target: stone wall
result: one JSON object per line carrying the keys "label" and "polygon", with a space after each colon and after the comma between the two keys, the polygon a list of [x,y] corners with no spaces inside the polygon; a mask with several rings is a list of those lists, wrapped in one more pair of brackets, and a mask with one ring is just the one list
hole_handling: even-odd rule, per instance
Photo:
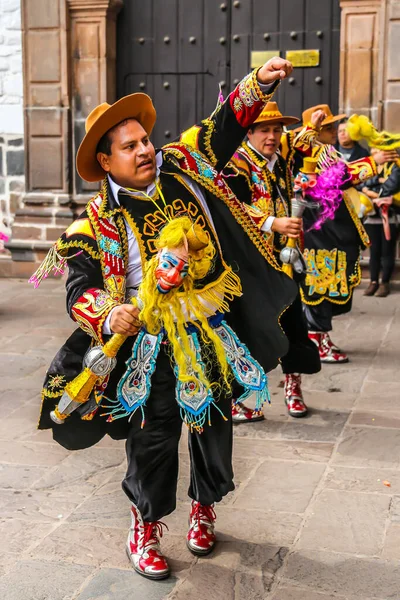
{"label": "stone wall", "polygon": [[398,57],[400,50],[400,0],[340,0],[341,13],[341,55],[340,78],[340,112],[364,114],[370,117],[376,126],[394,132],[400,132],[400,62]]}
{"label": "stone wall", "polygon": [[[8,226],[12,224],[13,216],[20,205],[25,186],[24,166],[23,107],[23,68],[20,0],[0,0],[0,217]],[[6,257],[1,253],[2,258]]]}

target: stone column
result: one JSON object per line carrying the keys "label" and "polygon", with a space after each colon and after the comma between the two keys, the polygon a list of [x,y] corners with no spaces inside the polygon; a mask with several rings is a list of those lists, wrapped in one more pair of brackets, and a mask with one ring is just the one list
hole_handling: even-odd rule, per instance
{"label": "stone column", "polygon": [[[116,98],[116,17],[123,4],[123,0],[67,0],[71,21],[71,72],[73,85],[72,96],[72,111],[74,119],[74,128],[72,136],[72,153],[74,157],[85,132],[85,119],[94,107],[103,102],[113,103]],[[81,194],[91,190],[97,189],[97,185],[87,184],[80,179],[74,167],[71,172],[74,199],[78,203],[82,202]]]}
{"label": "stone column", "polygon": [[71,213],[67,210],[63,212],[62,205],[68,206],[70,187],[68,172],[70,161],[70,114],[67,41],[68,37],[68,18],[65,0],[22,0],[21,6],[24,72],[24,112],[26,193],[23,199],[23,206],[16,211],[11,240],[6,246],[11,250],[13,260],[11,274],[15,276],[26,276],[43,257],[55,237],[60,225],[70,221]]}
{"label": "stone column", "polygon": [[341,18],[340,69],[340,93],[339,98],[340,112],[366,114],[379,126],[382,119],[382,100],[383,64],[382,47],[384,40],[385,13],[387,0],[341,0],[340,4],[342,9]]}
{"label": "stone column", "polygon": [[385,43],[383,60],[383,114],[382,125],[384,129],[395,132],[400,132],[400,0],[390,0],[388,1],[384,43]]}
{"label": "stone column", "polygon": [[115,29],[116,16],[124,0],[22,0],[22,15],[24,58],[25,143],[26,151],[25,167],[27,192],[23,200],[23,206],[16,212],[11,241],[6,245],[11,251],[13,260],[11,274],[15,276],[26,276],[32,272],[43,258],[48,249],[90,197],[94,186],[84,185],[75,172],[75,154],[84,133],[84,121],[89,112],[98,104],[105,101],[111,102],[115,101],[115,58],[116,54]]}
{"label": "stone column", "polygon": [[377,127],[396,132],[400,132],[400,0],[341,0],[340,4],[342,9],[341,22],[341,57],[340,80],[340,110],[349,114],[356,112],[369,116]]}

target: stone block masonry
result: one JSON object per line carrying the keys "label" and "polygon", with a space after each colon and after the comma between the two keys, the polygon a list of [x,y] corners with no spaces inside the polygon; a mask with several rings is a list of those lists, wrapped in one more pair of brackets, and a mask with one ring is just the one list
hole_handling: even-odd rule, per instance
{"label": "stone block masonry", "polygon": [[[21,19],[21,0],[0,1],[0,218],[10,227],[13,222],[15,214],[21,205],[23,194],[25,190],[25,172],[23,110],[23,71],[22,48]],[[0,275],[11,275],[11,254],[7,251],[0,253]]]}

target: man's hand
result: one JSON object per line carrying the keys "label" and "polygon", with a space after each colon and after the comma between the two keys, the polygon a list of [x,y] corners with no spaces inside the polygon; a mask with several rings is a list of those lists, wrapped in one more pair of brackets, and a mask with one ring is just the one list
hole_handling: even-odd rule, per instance
{"label": "man's hand", "polygon": [[293,217],[284,217],[280,218],[275,218],[272,224],[271,230],[278,233],[286,235],[290,238],[298,238],[301,232],[302,226],[302,219]]}
{"label": "man's hand", "polygon": [[371,190],[365,186],[362,188],[362,192],[370,198],[373,199],[378,198],[378,193],[377,193],[372,190]]}
{"label": "man's hand", "polygon": [[381,207],[385,205],[389,206],[392,205],[393,201],[393,197],[392,196],[388,196],[386,197],[380,197],[374,200],[374,204],[375,204],[379,207]]}
{"label": "man's hand", "polygon": [[257,73],[257,79],[259,83],[266,84],[272,84],[275,80],[284,79],[290,75],[293,69],[292,63],[284,59],[278,57],[274,57],[267,62],[261,67]]}
{"label": "man's hand", "polygon": [[381,165],[387,162],[395,162],[399,157],[399,156],[395,150],[383,151],[385,150],[375,150],[372,155],[376,163],[376,164]]}
{"label": "man's hand", "polygon": [[326,114],[323,110],[317,110],[312,114],[311,119],[311,123],[315,128],[319,130],[321,127],[323,122],[327,115]]}
{"label": "man's hand", "polygon": [[140,311],[137,307],[130,304],[123,304],[113,309],[110,320],[110,328],[112,332],[130,336],[136,335],[140,328],[141,324],[138,317]]}

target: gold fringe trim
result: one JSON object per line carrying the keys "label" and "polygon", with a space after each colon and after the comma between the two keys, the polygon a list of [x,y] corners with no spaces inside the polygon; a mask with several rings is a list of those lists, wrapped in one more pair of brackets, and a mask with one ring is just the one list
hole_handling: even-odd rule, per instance
{"label": "gold fringe trim", "polygon": [[[63,245],[59,239],[48,252],[45,258],[37,269],[29,279],[29,283],[33,283],[35,288],[37,288],[43,280],[47,278],[50,274],[57,275],[63,275],[67,260],[71,259],[82,252],[79,252],[69,257],[62,254],[57,250],[64,250],[74,246],[77,247],[86,246],[86,244],[82,242],[73,242]],[[81,248],[81,251],[86,250],[86,248]]]}
{"label": "gold fringe trim", "polygon": [[[242,294],[242,288],[239,276],[230,269],[222,273],[217,280],[207,285],[200,290],[194,289],[192,292],[201,303],[207,317],[211,316],[216,312],[229,312],[230,308],[229,303],[233,301],[235,297],[240,297]],[[183,291],[177,295],[183,298],[188,298]],[[210,304],[210,307],[205,306],[204,303]]]}
{"label": "gold fringe trim", "polygon": [[208,159],[212,166],[215,167],[217,164],[218,160],[213,150],[211,143],[211,138],[215,128],[215,122],[209,119],[202,120],[202,125],[205,129],[203,141]]}
{"label": "gold fringe trim", "polygon": [[[147,259],[145,245],[141,234],[138,227],[129,212],[123,207],[122,212],[123,216],[127,222],[133,233],[135,237],[138,244],[142,265],[143,274],[144,272]],[[125,247],[128,247],[127,239],[124,235],[123,241],[124,247],[124,256],[125,254]]]}
{"label": "gold fringe trim", "polygon": [[351,201],[345,190],[343,193],[343,198],[348,211],[353,222],[356,228],[360,238],[362,242],[365,247],[369,247],[371,244],[369,237],[365,229],[354,208],[353,204]]}

